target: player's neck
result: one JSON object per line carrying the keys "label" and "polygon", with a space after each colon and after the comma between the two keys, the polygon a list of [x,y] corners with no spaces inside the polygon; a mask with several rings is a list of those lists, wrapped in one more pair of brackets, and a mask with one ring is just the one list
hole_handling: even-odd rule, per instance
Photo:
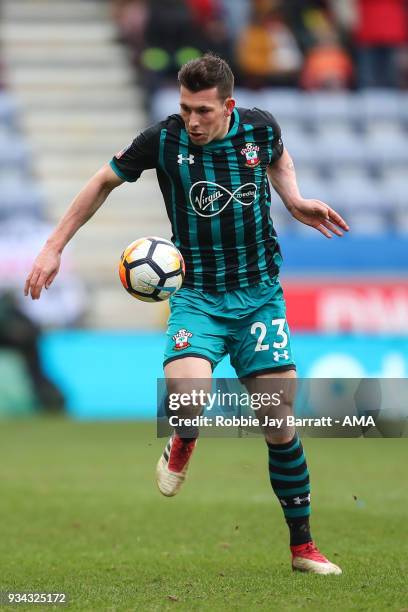
{"label": "player's neck", "polygon": [[214,139],[215,140],[222,140],[228,133],[230,129],[231,123],[231,114],[226,120],[226,121],[219,133]]}

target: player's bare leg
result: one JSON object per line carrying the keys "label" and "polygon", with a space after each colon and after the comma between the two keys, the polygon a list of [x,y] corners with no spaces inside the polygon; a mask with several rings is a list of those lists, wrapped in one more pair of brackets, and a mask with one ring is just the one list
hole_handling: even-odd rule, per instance
{"label": "player's bare leg", "polygon": [[[198,429],[181,427],[176,429],[167,444],[158,462],[156,470],[156,477],[159,490],[164,495],[170,497],[177,494],[185,480],[190,459],[197,442]],[[211,365],[207,360],[196,357],[185,357],[171,361],[165,367],[165,373],[167,384],[168,395],[177,394],[177,398],[183,393],[189,393],[198,386],[206,392],[210,391],[207,387],[212,376]],[[179,417],[191,417],[198,416],[202,410],[202,406],[181,406],[175,414]],[[201,381],[196,379],[205,379]]]}
{"label": "player's bare leg", "polygon": [[[309,474],[305,457],[300,439],[294,428],[286,426],[286,416],[293,414],[293,408],[296,391],[296,372],[292,369],[285,372],[268,373],[248,381],[247,386],[250,392],[268,391],[269,394],[276,392],[281,394],[282,401],[280,406],[266,409],[269,417],[283,417],[284,424],[281,428],[271,427],[264,427],[264,435],[268,446],[269,460],[269,470],[271,485],[282,507],[290,532],[290,547],[292,555],[292,570],[321,574],[342,574],[341,569],[336,565],[330,562],[318,549],[312,539],[309,522],[310,508],[310,497]],[[264,414],[259,415],[263,421]]]}

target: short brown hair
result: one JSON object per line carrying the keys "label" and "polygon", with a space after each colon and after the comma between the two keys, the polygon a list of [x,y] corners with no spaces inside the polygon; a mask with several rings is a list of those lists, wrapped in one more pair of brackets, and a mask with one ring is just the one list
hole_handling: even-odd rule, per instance
{"label": "short brown hair", "polygon": [[192,60],[182,66],[178,74],[178,82],[191,92],[196,92],[217,87],[220,99],[224,100],[232,96],[234,84],[234,76],[230,67],[226,61],[214,54],[207,53],[200,58]]}

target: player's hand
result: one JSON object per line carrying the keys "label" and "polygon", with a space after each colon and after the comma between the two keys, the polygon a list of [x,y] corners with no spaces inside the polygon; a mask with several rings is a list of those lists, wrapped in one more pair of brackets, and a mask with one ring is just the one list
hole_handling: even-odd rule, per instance
{"label": "player's hand", "polygon": [[25,296],[31,295],[31,299],[39,299],[43,288],[48,289],[55,278],[60,268],[61,256],[60,252],[54,248],[47,245],[41,250],[34,263],[31,271],[26,280],[24,291]]}
{"label": "player's hand", "polygon": [[332,234],[339,236],[343,236],[343,231],[348,231],[349,227],[342,217],[334,210],[322,201],[313,199],[300,199],[290,209],[292,216],[299,221],[316,229],[328,238],[332,238]]}

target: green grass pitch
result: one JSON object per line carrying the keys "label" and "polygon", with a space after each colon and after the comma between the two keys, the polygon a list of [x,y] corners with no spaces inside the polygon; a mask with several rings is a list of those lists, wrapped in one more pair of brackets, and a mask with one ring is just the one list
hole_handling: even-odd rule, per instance
{"label": "green grass pitch", "polygon": [[[408,502],[407,471],[408,439],[303,439],[312,478],[312,526],[315,539],[324,553],[343,568],[343,575],[325,577],[291,573],[287,529],[268,480],[266,448],[262,439],[203,439],[199,442],[185,487],[176,499],[162,498],[155,487],[154,468],[166,440],[156,440],[153,423],[76,423],[61,418],[37,419],[0,423],[0,590],[54,592],[66,591],[71,601],[65,609],[82,611],[167,610],[245,610],[408,610],[407,514]],[[33,610],[37,606],[2,607],[6,610]]]}

